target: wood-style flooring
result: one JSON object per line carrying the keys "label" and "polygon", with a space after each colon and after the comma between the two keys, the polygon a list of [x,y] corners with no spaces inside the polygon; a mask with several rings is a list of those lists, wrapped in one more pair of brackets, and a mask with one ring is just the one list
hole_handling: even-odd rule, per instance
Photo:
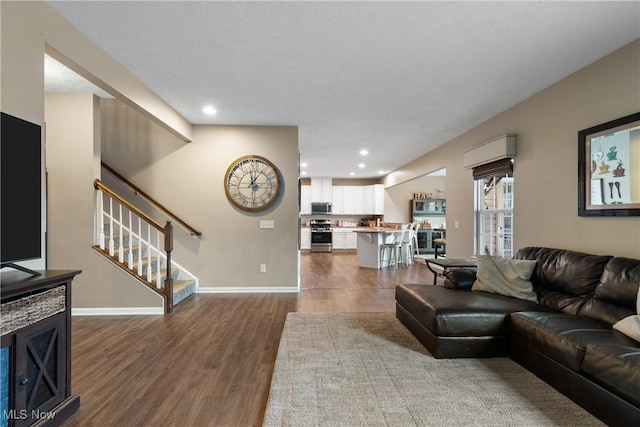
{"label": "wood-style flooring", "polygon": [[354,252],[330,253],[303,253],[301,257],[301,292],[286,294],[196,294],[175,307],[174,313],[166,316],[76,316],[72,318],[72,392],[81,396],[80,410],[64,423],[63,427],[156,426],[202,427],[215,426],[261,426],[280,337],[287,313],[295,311],[316,312],[395,311],[394,288],[399,283],[432,283],[432,277],[423,260],[405,268],[376,270],[359,268]]}

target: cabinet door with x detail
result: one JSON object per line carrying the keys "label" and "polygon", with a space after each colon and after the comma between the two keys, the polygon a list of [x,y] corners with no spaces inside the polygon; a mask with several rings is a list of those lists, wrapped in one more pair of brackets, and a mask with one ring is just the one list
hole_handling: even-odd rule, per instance
{"label": "cabinet door with x detail", "polygon": [[39,414],[49,411],[64,399],[65,393],[66,362],[65,358],[66,328],[66,313],[61,313],[43,320],[33,327],[16,334],[15,341],[16,358],[15,363],[16,374],[15,395],[15,407],[20,414],[26,415],[16,420],[15,426],[30,425],[39,418]]}

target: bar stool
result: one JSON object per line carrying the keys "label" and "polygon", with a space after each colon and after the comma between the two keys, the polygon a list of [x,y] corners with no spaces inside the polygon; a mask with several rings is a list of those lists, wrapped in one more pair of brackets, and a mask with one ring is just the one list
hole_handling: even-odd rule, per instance
{"label": "bar stool", "polygon": [[401,251],[403,263],[403,266],[407,266],[413,262],[413,256],[414,258],[413,249],[413,240],[415,235],[414,224],[410,224],[410,225],[403,237],[401,243]]}
{"label": "bar stool", "polygon": [[387,266],[390,267],[391,266],[391,262],[392,258],[397,269],[398,268],[398,264],[402,256],[402,252],[403,242],[409,230],[406,229],[393,232],[387,236],[384,243],[380,245],[381,257],[381,266],[383,263],[386,255],[388,255],[387,261]]}
{"label": "bar stool", "polygon": [[419,255],[418,238],[418,232],[421,226],[421,222],[414,222],[413,224],[412,241],[412,258],[413,258],[417,255]]}

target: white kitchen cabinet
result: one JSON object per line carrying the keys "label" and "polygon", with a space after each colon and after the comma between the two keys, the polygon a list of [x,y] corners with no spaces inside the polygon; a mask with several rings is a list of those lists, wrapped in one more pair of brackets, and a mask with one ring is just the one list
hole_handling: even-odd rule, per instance
{"label": "white kitchen cabinet", "polygon": [[326,202],[331,203],[333,194],[332,183],[332,178],[311,178],[311,202]]}
{"label": "white kitchen cabinet", "polygon": [[345,244],[344,233],[341,231],[336,230],[338,229],[334,229],[332,233],[332,250],[342,250],[345,248]]}
{"label": "white kitchen cabinet", "polygon": [[373,213],[376,215],[384,215],[384,207],[385,193],[383,184],[376,184],[372,187],[374,187],[374,209]]}
{"label": "white kitchen cabinet", "polygon": [[340,215],[344,214],[344,188],[346,187],[340,186],[332,186],[332,214],[336,215]]}
{"label": "white kitchen cabinet", "polygon": [[301,245],[300,249],[303,250],[310,250],[311,246],[311,230],[308,228],[302,228],[301,231]]}
{"label": "white kitchen cabinet", "polygon": [[314,178],[311,186],[305,185],[301,186],[301,214],[311,214],[311,202],[332,202],[332,215],[384,215],[384,188],[383,184],[378,184],[366,186],[331,186],[331,179]]}
{"label": "white kitchen cabinet", "polygon": [[350,229],[350,233],[346,233],[345,240],[345,249],[350,250],[356,250],[357,248],[357,234],[354,229]]}
{"label": "white kitchen cabinet", "polygon": [[354,194],[357,187],[351,186],[344,186],[343,189],[343,214],[349,215],[356,214],[355,203],[355,198]]}
{"label": "white kitchen cabinet", "polygon": [[363,187],[363,214],[372,215],[384,215],[384,184],[376,184],[372,185]]}
{"label": "white kitchen cabinet", "polygon": [[363,207],[362,214],[373,214],[374,212],[375,201],[374,198],[375,194],[374,193],[374,186],[372,185],[362,187],[363,199]]}
{"label": "white kitchen cabinet", "polygon": [[357,247],[357,235],[354,231],[354,228],[334,228],[332,235],[332,248],[335,250],[355,250]]}
{"label": "white kitchen cabinet", "polygon": [[306,185],[301,186],[300,203],[300,214],[311,214],[311,186]]}
{"label": "white kitchen cabinet", "polygon": [[365,187],[359,186],[357,187],[351,187],[354,189],[353,193],[355,212],[353,213],[361,215],[367,214],[365,204]]}

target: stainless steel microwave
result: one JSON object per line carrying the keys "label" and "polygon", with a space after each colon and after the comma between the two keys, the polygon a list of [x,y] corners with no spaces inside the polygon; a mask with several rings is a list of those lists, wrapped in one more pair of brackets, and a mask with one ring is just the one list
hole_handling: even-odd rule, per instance
{"label": "stainless steel microwave", "polygon": [[311,205],[311,213],[314,214],[331,214],[332,208],[332,207],[331,203],[325,202],[312,202]]}

